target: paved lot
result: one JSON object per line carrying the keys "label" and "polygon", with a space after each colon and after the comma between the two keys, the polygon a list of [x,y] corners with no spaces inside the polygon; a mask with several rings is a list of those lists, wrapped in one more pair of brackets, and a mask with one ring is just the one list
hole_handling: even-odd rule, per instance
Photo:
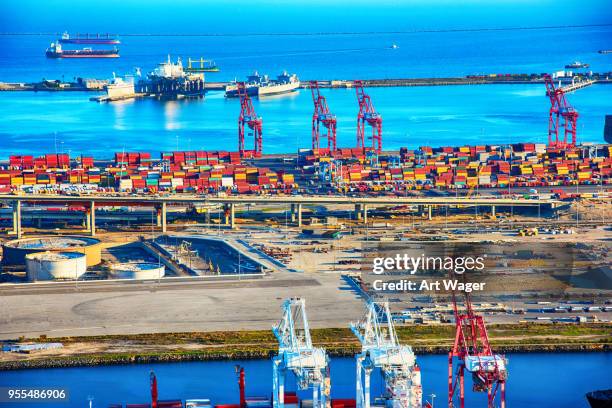
{"label": "paved lot", "polygon": [[312,276],[299,273],[288,274],[256,281],[227,284],[211,283],[199,283],[190,288],[185,285],[162,287],[150,284],[110,291],[85,289],[81,293],[71,286],[58,290],[9,296],[0,295],[0,339],[8,339],[23,336],[30,337],[45,334],[50,337],[79,335],[129,334],[159,332],[231,330],[252,329],[269,329],[280,317],[280,306],[284,298],[295,296],[306,297],[308,317],[312,327],[339,327],[361,317],[364,308],[361,299],[338,274],[319,274]]}

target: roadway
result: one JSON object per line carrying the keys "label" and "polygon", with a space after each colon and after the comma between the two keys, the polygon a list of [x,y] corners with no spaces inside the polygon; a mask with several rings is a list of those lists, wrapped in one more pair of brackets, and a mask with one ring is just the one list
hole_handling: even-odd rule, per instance
{"label": "roadway", "polygon": [[35,203],[86,203],[95,202],[98,206],[102,205],[125,206],[147,204],[153,206],[163,204],[293,204],[315,205],[319,204],[342,205],[431,205],[435,206],[454,205],[503,206],[532,206],[555,205],[561,202],[553,199],[519,199],[492,197],[454,197],[450,196],[428,197],[415,197],[411,196],[401,197],[390,197],[386,196],[374,197],[322,196],[236,196],[219,197],[186,195],[158,196],[126,196],[98,195],[76,196],[52,195],[6,195],[0,195],[0,201]]}

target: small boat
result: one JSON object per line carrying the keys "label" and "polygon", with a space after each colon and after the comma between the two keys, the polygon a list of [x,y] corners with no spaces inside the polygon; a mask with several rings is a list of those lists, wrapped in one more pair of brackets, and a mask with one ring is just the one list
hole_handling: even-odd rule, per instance
{"label": "small boat", "polygon": [[565,68],[568,69],[572,68],[575,69],[586,68],[584,69],[589,68],[590,65],[586,63],[583,63],[579,61],[575,61],[570,64],[565,65]]}
{"label": "small boat", "polygon": [[612,50],[599,50],[598,53],[603,54],[611,54],[612,52]]}
{"label": "small boat", "polygon": [[389,47],[392,49],[399,49],[399,46],[398,45],[394,43],[395,44],[393,44]]}

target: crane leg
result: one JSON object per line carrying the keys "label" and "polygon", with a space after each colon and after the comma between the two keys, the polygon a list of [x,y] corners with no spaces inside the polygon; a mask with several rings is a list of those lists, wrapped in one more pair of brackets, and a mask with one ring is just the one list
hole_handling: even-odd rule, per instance
{"label": "crane leg", "polygon": [[453,369],[452,352],[449,352],[448,359],[448,404],[449,408],[453,408],[453,396],[454,392],[453,385]]}
{"label": "crane leg", "polygon": [[364,408],[370,408],[370,386],[371,368],[366,368],[365,373],[364,384],[364,403]]}
{"label": "crane leg", "polygon": [[460,408],[464,408],[465,406],[465,400],[464,379],[464,368],[462,365],[459,372],[459,376],[460,396]]}

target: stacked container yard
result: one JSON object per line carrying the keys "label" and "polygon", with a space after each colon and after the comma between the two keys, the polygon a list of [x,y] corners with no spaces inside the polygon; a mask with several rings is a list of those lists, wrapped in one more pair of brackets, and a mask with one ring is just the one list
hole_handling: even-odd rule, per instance
{"label": "stacked container yard", "polygon": [[549,186],[579,184],[609,184],[612,171],[612,147],[607,145],[599,148],[598,154],[593,156],[589,148],[550,148],[543,144],[524,143],[506,146],[477,146],[445,147],[433,148],[425,145],[416,150],[402,148],[398,155],[382,155],[376,156],[360,153],[354,155],[352,150],[341,149],[330,155],[320,156],[316,150],[301,150],[299,161],[306,172],[317,174],[327,168],[330,162],[335,163],[333,179],[336,185],[344,188],[348,185],[364,190],[375,190],[382,186],[394,186],[400,185],[404,188],[424,189],[431,188],[460,188],[524,186]]}
{"label": "stacked container yard", "polygon": [[94,189],[109,189],[123,191],[156,192],[161,191],[184,192],[211,192],[224,191],[228,193],[256,193],[262,191],[289,191],[295,187],[293,175],[282,172],[278,173],[270,169],[253,167],[242,164],[238,152],[220,152],[194,151],[192,152],[172,152],[162,153],[160,159],[153,159],[150,153],[142,152],[138,153],[126,152],[115,153],[114,161],[101,168],[95,167],[93,157],[84,157],[74,162],[72,168],[67,155],[47,155],[37,158],[30,156],[11,156],[7,167],[0,171],[0,191],[7,192],[27,186],[46,189],[53,193],[67,185],[89,186]]}
{"label": "stacked container yard", "polygon": [[[315,150],[299,150],[298,162],[304,176],[321,177],[324,169],[331,169],[331,188],[356,188],[363,191],[388,189],[446,189],[483,187],[552,186],[579,184],[609,184],[612,171],[612,145],[597,146],[593,155],[593,147],[553,148],[541,144],[523,143],[504,146],[485,145],[435,148],[424,146],[414,150],[403,148],[396,154],[378,154],[360,149],[339,149],[331,155]],[[38,157],[19,155],[10,156],[7,166],[0,169],[0,193],[32,189],[37,192],[112,191],[213,193],[218,192],[241,194],[290,192],[296,188],[294,174],[284,169],[274,169],[241,163],[239,153],[222,151],[163,152],[156,160],[147,152],[116,152],[113,162],[95,163],[93,157],[82,157],[73,161],[65,154],[50,154]]]}

